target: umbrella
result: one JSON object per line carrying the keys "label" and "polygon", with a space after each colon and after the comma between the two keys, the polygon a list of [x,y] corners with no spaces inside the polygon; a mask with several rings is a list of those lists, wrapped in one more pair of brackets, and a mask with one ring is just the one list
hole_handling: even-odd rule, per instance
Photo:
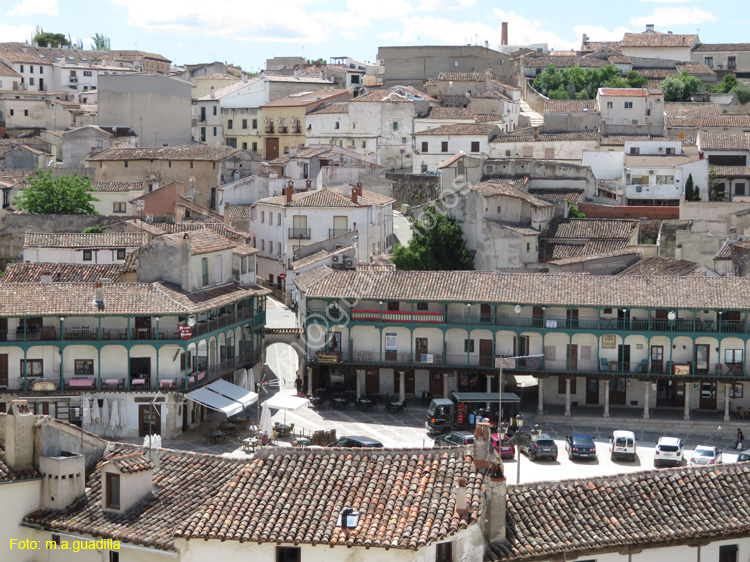
{"label": "umbrella", "polygon": [[92,401],[91,415],[91,419],[92,423],[98,423],[100,420],[100,412],[98,404],[98,400],[95,396]]}
{"label": "umbrella", "polygon": [[101,423],[106,429],[106,425],[109,421],[110,416],[108,400],[104,398],[101,413]]}
{"label": "umbrella", "polygon": [[111,411],[109,426],[113,430],[120,425],[119,418],[119,409],[117,405],[117,401],[113,400]]}
{"label": "umbrella", "polygon": [[254,375],[254,373],[251,368],[248,373],[248,379],[246,389],[251,391],[256,392],[256,385]]}
{"label": "umbrella", "polygon": [[87,426],[92,423],[89,399],[84,397],[82,400],[82,425]]}
{"label": "umbrella", "polygon": [[239,386],[244,389],[249,389],[247,388],[248,380],[247,369],[243,369],[240,378],[238,386]]}
{"label": "umbrella", "polygon": [[309,400],[305,398],[283,394],[277,394],[263,404],[269,408],[284,410],[284,423],[286,423],[286,412],[289,410],[296,410],[308,404]]}
{"label": "umbrella", "polygon": [[120,427],[125,428],[126,422],[126,412],[124,399],[120,399],[119,402],[119,423]]}
{"label": "umbrella", "polygon": [[263,403],[261,411],[260,426],[259,428],[261,435],[266,432],[269,437],[273,434],[273,428],[271,419],[271,415],[267,402]]}

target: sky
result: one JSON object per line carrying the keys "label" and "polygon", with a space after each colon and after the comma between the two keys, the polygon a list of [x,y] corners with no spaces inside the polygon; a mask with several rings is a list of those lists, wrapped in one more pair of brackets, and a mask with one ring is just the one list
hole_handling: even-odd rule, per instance
{"label": "sky", "polygon": [[498,48],[502,21],[509,22],[509,44],[547,43],[552,50],[579,48],[584,32],[594,41],[620,39],[625,31],[641,32],[647,24],[654,24],[657,30],[699,34],[703,43],[750,42],[750,13],[745,0],[637,0],[610,2],[543,0],[512,2],[475,0],[91,0],[0,0],[0,41],[28,41],[38,25],[48,32],[60,32],[82,41],[87,49],[95,32],[109,37],[113,49],[137,49],[162,54],[177,64],[203,63],[217,60],[238,65],[247,71],[258,72],[272,56],[301,56],[312,59],[348,56],[364,61],[376,61],[378,46],[484,44]]}

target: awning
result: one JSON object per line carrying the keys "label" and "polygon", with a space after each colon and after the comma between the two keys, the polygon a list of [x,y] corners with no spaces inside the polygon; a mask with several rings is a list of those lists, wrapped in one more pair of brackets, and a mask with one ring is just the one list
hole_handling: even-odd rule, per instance
{"label": "awning", "polygon": [[530,375],[514,375],[515,380],[517,387],[522,388],[526,388],[536,386],[538,385],[538,380],[534,376]]}
{"label": "awning", "polygon": [[287,410],[294,411],[308,404],[309,400],[306,398],[299,397],[281,394],[276,394],[265,402],[270,409]]}
{"label": "awning", "polygon": [[231,383],[222,379],[219,379],[204,387],[229,399],[240,403],[243,405],[243,409],[257,402],[258,398],[258,394]]}
{"label": "awning", "polygon": [[201,388],[187,394],[187,398],[203,405],[209,408],[225,413],[228,417],[239,413],[244,410],[244,406],[239,402],[228,398],[222,395],[212,391],[207,388]]}

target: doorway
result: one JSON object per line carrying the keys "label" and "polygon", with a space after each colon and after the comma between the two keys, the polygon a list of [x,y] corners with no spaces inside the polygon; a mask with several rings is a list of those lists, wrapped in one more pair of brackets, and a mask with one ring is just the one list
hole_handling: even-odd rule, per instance
{"label": "doorway", "polygon": [[142,437],[153,434],[161,435],[161,404],[144,404],[139,406],[139,413],[138,417],[139,423],[139,437]]}
{"label": "doorway", "polygon": [[579,309],[568,309],[566,312],[566,316],[569,329],[577,329],[579,326]]}
{"label": "doorway", "polygon": [[532,324],[535,327],[542,327],[543,321],[544,312],[542,308],[534,306],[533,308],[532,315],[533,319]]}
{"label": "doorway", "polygon": [[625,378],[620,378],[618,377],[611,381],[609,385],[609,396],[610,404],[619,405],[626,405],[626,386],[627,382]]}
{"label": "doorway", "polygon": [[8,354],[0,354],[0,387],[6,387],[7,389],[8,383]]}
{"label": "doorway", "polygon": [[655,374],[664,374],[663,351],[663,346],[650,346],[650,361],[651,359],[650,373]]}
{"label": "doorway", "polygon": [[709,345],[703,344],[695,344],[695,374],[702,375],[708,374],[710,355]]}
{"label": "doorway", "polygon": [[578,348],[578,344],[568,344],[567,347],[567,357],[569,366],[571,371],[577,371]]}
{"label": "doorway", "polygon": [[[415,371],[411,369],[404,372],[405,380],[405,397],[413,397],[415,392]],[[400,384],[400,374],[398,371],[394,371],[394,394],[397,398],[399,394]]]}
{"label": "doorway", "polygon": [[492,315],[491,306],[488,304],[480,304],[480,322],[485,323],[491,323],[492,319]]}
{"label": "doorway", "polygon": [[417,337],[419,338],[415,338],[415,356],[414,361],[422,363],[422,356],[428,354],[428,338],[421,338]]}
{"label": "doorway", "polygon": [[717,384],[714,382],[700,382],[700,399],[699,408],[706,410],[715,410],[717,405]]}
{"label": "doorway", "polygon": [[442,373],[434,371],[433,370],[430,374],[429,392],[432,397],[443,397],[443,376],[446,376]]}
{"label": "doorway", "polygon": [[[517,347],[518,351],[518,356],[521,357],[525,356],[529,354],[530,341],[529,336],[520,336]],[[526,368],[526,358],[521,358],[517,360],[517,364],[519,368]],[[514,348],[516,348],[516,337],[514,336],[513,340]]]}
{"label": "doorway", "polygon": [[629,373],[630,371],[630,345],[618,345],[618,366],[620,372]]}
{"label": "doorway", "polygon": [[266,160],[272,160],[278,158],[279,154],[279,138],[266,138]]}
{"label": "doorway", "polygon": [[365,391],[368,395],[371,394],[375,394],[380,392],[379,371],[378,369],[367,369],[365,372]]}
{"label": "doorway", "polygon": [[684,406],[685,398],[684,396],[685,386],[684,382],[667,379],[659,379],[657,382],[657,406],[665,406],[680,407]]}
{"label": "doorway", "polygon": [[130,360],[129,370],[131,379],[145,379],[145,386],[150,387],[151,363],[151,359],[148,357],[131,357]]}
{"label": "doorway", "polygon": [[599,405],[599,379],[597,378],[591,377],[586,379],[586,392],[585,401],[586,405]]}
{"label": "doorway", "polygon": [[479,344],[480,362],[480,366],[489,367],[493,366],[493,341],[485,339],[480,339]]}

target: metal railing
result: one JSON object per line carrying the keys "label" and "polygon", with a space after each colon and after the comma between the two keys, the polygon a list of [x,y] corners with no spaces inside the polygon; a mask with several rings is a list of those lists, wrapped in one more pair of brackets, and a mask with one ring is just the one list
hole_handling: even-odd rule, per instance
{"label": "metal railing", "polygon": [[311,229],[307,228],[288,228],[288,239],[310,239],[311,235]]}

